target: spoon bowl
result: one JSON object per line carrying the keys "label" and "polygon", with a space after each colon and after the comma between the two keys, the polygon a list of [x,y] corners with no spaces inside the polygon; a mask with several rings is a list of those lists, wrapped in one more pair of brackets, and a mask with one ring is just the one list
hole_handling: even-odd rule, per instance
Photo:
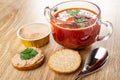
{"label": "spoon bowl", "polygon": [[81,72],[79,72],[79,73],[75,78],[74,80],[79,80],[83,77],[87,75],[91,74],[97,71],[103,67],[103,66],[106,62],[108,58],[108,52],[105,48],[102,47],[94,49],[88,57],[86,61],[85,62],[84,66]]}

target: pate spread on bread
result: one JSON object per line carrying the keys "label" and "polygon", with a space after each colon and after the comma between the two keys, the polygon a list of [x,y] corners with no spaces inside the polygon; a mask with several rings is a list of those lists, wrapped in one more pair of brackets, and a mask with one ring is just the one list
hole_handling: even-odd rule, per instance
{"label": "pate spread on bread", "polygon": [[38,67],[42,64],[44,59],[44,55],[42,54],[40,49],[36,48],[32,48],[38,52],[36,56],[35,54],[35,56],[31,58],[26,60],[22,59],[21,60],[20,54],[16,54],[12,59],[12,65],[19,70],[29,70],[34,69]]}

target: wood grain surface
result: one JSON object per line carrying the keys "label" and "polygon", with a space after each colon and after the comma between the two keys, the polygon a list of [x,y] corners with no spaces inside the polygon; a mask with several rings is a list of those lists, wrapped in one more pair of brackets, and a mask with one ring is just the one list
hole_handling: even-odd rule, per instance
{"label": "wood grain surface", "polygon": [[[49,23],[45,20],[43,13],[44,9],[45,6],[49,6],[51,7],[60,2],[59,0],[0,0],[0,80],[72,80],[78,73],[82,68],[85,60],[86,58],[89,54],[91,50],[95,48],[100,46],[104,47],[108,50],[109,54],[109,58],[106,64],[102,69],[95,73],[84,78],[82,79],[85,80],[120,80],[120,8],[120,1],[118,0],[89,0],[100,6],[102,13],[102,19],[104,20],[108,20],[112,22],[114,27],[113,34],[111,38],[109,40],[105,41],[97,42],[85,49],[81,50],[79,50],[80,54],[82,57],[82,64],[79,69],[75,72],[70,74],[60,74],[53,72],[55,71],[50,70],[47,64],[49,57],[53,51],[54,51],[63,47],[56,43],[53,38],[51,34],[50,39],[50,43],[45,46],[41,48],[43,53],[46,56],[44,64],[40,67],[34,70],[28,71],[19,71],[14,68],[13,67],[11,64],[11,60],[14,55],[25,48],[18,38],[17,39],[16,33],[17,29],[26,24],[32,23],[35,22],[43,22],[47,24]],[[65,0],[61,0],[62,1],[64,1]]]}

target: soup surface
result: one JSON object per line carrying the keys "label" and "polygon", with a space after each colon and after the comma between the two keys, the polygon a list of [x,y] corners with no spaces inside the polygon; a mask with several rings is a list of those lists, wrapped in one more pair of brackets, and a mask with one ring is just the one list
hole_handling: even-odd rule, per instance
{"label": "soup surface", "polygon": [[87,27],[95,23],[96,19],[96,15],[95,12],[92,11],[87,9],[74,8],[72,9],[66,9],[59,12],[54,15],[58,20],[65,21],[66,23],[65,27],[64,25],[60,27],[73,28],[71,29],[78,28],[82,28]]}
{"label": "soup surface", "polygon": [[86,47],[90,45],[94,42],[96,37],[99,33],[100,29],[100,24],[99,26],[96,22],[97,16],[95,12],[87,9],[79,8],[68,8],[70,9],[61,10],[63,11],[59,11],[53,15],[57,19],[52,18],[51,20],[52,28],[52,33],[55,40],[55,41],[64,46],[70,48],[80,49]]}

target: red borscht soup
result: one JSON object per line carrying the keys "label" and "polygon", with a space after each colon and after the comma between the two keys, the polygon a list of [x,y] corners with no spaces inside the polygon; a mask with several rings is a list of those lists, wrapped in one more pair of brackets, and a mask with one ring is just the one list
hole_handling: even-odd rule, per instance
{"label": "red borscht soup", "polygon": [[94,41],[95,43],[95,39],[98,34],[99,34],[100,30],[100,25],[96,24],[97,17],[96,13],[90,10],[82,8],[69,8],[71,9],[66,9],[58,12],[54,14],[54,18],[51,18],[52,29],[52,33],[55,40],[55,41],[64,46],[70,48],[77,49],[86,48],[84,47],[91,45]]}

